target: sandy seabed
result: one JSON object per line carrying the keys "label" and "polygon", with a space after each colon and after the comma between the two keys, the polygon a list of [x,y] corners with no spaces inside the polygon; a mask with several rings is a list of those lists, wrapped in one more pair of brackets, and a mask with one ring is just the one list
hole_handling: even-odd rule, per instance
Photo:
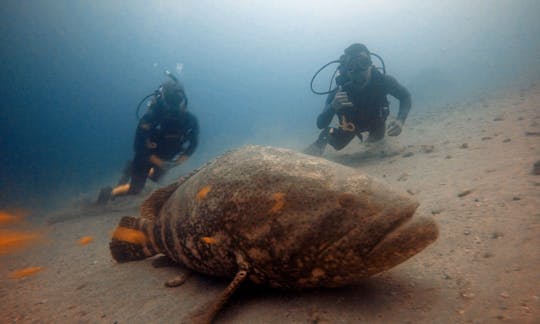
{"label": "sandy seabed", "polygon": [[[218,323],[540,323],[540,175],[533,174],[533,166],[540,158],[540,84],[523,88],[503,90],[459,105],[440,108],[432,114],[412,114],[400,136],[386,139],[382,144],[367,146],[355,141],[341,152],[327,151],[326,158],[355,168],[417,198],[421,202],[417,214],[433,216],[439,224],[440,235],[438,240],[421,253],[387,272],[356,285],[337,289],[321,289],[298,292],[280,291],[249,285],[240,288],[217,318]],[[144,197],[119,199],[104,207],[96,208],[81,204],[41,216],[41,232],[45,238],[41,244],[13,253],[0,255],[0,323],[179,323],[197,308],[216,297],[228,283],[221,280],[195,275],[179,288],[166,288],[163,283],[177,274],[176,268],[153,268],[150,260],[117,265],[111,258],[108,247],[111,232],[123,215],[138,215],[138,206]],[[20,279],[9,278],[14,270],[37,266],[44,267],[40,272]],[[85,235],[93,238],[87,245],[76,243]]]}

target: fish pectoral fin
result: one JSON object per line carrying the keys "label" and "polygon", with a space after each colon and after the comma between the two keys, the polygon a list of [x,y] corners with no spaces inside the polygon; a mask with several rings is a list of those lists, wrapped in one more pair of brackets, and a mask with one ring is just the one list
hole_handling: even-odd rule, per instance
{"label": "fish pectoral fin", "polygon": [[214,300],[208,304],[198,309],[190,318],[188,322],[191,323],[212,323],[214,319],[217,314],[223,307],[232,295],[237,289],[243,281],[247,278],[248,272],[248,267],[241,267],[231,282],[221,294]]}
{"label": "fish pectoral fin", "polygon": [[191,276],[192,272],[193,271],[183,271],[178,275],[173,278],[165,282],[165,286],[171,288],[180,286],[185,283],[186,280]]}

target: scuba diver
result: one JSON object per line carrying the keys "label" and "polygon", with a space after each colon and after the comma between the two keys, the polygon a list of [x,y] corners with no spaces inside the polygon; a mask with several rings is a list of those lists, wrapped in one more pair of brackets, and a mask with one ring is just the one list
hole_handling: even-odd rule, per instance
{"label": "scuba diver", "polygon": [[[321,68],[313,77],[311,83],[311,90],[317,94],[328,94],[325,106],[317,119],[317,127],[322,130],[317,140],[303,151],[304,153],[316,156],[322,155],[327,144],[331,145],[335,150],[341,150],[356,136],[362,141],[362,132],[369,132],[366,142],[375,142],[384,138],[385,133],[390,136],[397,136],[401,133],[403,125],[411,107],[411,97],[407,89],[394,78],[386,74],[384,63],[378,55],[370,52],[364,44],[356,43],[346,48],[340,59],[330,62]],[[318,92],[313,89],[313,81],[320,71],[332,63],[339,63],[339,67],[334,74],[339,73],[335,78],[336,85],[335,89],[324,92]],[[389,103],[387,99],[388,93],[400,101],[399,110],[396,120],[389,123],[387,133],[386,130],[386,122],[389,112]],[[377,57],[382,62],[382,72],[372,64],[371,56]],[[334,115],[338,116],[339,126],[335,127],[329,127]]]}
{"label": "scuba diver", "polygon": [[114,189],[109,186],[101,189],[97,202],[99,204],[105,204],[115,197],[130,194],[138,194],[143,188],[147,178],[157,182],[168,170],[185,162],[195,151],[198,143],[199,127],[197,119],[194,115],[187,111],[188,102],[184,87],[180,81],[169,72],[165,72],[171,79],[163,83],[158,90],[142,99],[137,108],[137,118],[141,104],[151,97],[147,112],[139,120],[135,135],[134,144],[135,155],[133,160],[128,163],[118,184]]}

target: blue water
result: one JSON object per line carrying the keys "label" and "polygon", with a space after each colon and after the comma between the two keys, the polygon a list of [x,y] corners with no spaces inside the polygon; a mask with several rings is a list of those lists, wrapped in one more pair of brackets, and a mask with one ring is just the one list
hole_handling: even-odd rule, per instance
{"label": "blue water", "polygon": [[[4,0],[0,8],[0,209],[11,207],[35,208],[65,197],[94,191],[102,185],[114,183],[125,161],[131,157],[133,136],[136,124],[135,109],[139,100],[156,89],[165,80],[164,69],[172,70],[184,82],[190,101],[189,109],[198,117],[201,128],[200,146],[188,164],[174,171],[182,174],[226,150],[248,143],[264,144],[303,149],[317,136],[315,121],[325,99],[310,92],[309,82],[314,72],[325,63],[339,57],[345,47],[354,42],[362,42],[385,59],[388,72],[410,89],[413,99],[412,116],[479,93],[487,93],[499,87],[518,85],[540,79],[539,1],[438,1],[428,4],[424,1],[331,1],[38,1]],[[328,74],[322,74],[316,85],[320,90],[328,87]],[[394,102],[391,110],[395,114],[398,108]]]}

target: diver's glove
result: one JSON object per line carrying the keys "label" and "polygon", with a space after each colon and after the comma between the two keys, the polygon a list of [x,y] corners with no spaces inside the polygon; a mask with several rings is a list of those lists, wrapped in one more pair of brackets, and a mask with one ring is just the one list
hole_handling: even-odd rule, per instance
{"label": "diver's glove", "polygon": [[149,157],[149,161],[155,166],[163,170],[168,170],[176,166],[176,163],[174,162],[164,160],[158,157],[157,155],[153,154]]}
{"label": "diver's glove", "polygon": [[153,149],[157,148],[157,143],[153,142],[148,139],[147,139],[145,143],[147,148],[149,149]]}
{"label": "diver's glove", "polygon": [[394,120],[389,123],[388,128],[387,135],[390,136],[397,136],[401,133],[403,125],[403,121],[398,120]]}
{"label": "diver's glove", "polygon": [[349,100],[347,93],[343,91],[338,91],[335,96],[331,104],[333,110],[337,112],[345,108],[351,108],[353,107],[353,103]]}

